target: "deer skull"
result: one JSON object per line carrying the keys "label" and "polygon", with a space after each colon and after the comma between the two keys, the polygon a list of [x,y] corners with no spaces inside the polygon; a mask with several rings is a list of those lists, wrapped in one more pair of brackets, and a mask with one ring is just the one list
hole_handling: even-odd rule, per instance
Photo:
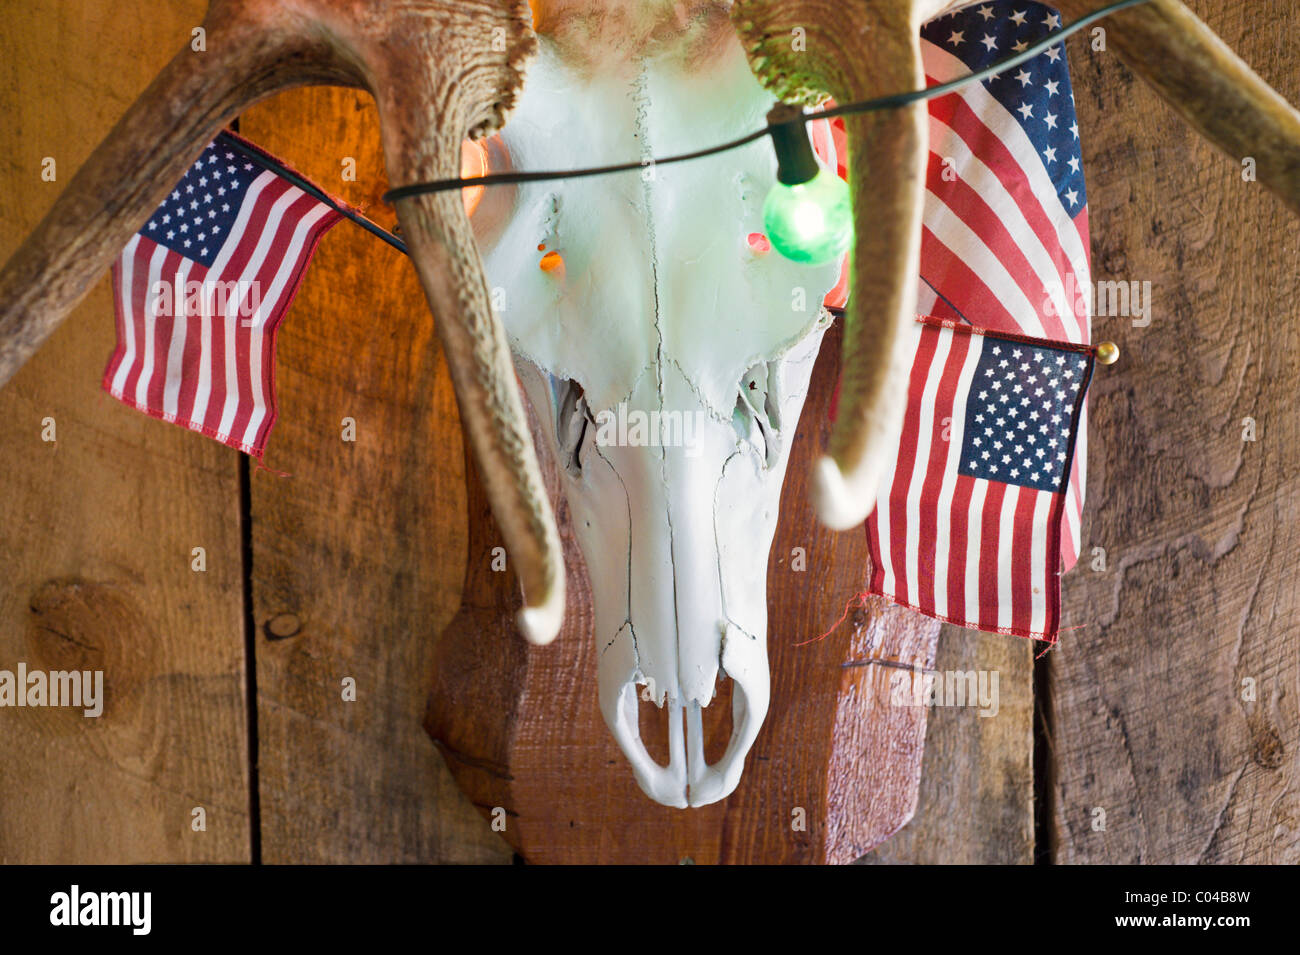
{"label": "deer skull", "polygon": [[[402,230],[437,322],[467,438],[524,593],[519,627],[533,643],[552,640],[563,616],[563,554],[524,418],[511,354],[563,461],[582,544],[595,577],[602,708],[647,793],[673,805],[708,803],[732,790],[767,703],[762,580],[788,444],[819,337],[818,302],[834,276],[746,258],[741,243],[773,172],[761,145],[714,159],[630,177],[488,192],[477,228],[493,283],[507,292],[504,309],[493,310],[474,233],[458,195],[418,195],[398,205]],[[740,49],[761,81],[786,102],[858,101],[923,86],[917,31],[925,20],[966,4],[960,0],[646,0],[536,0],[530,13],[521,0],[401,0],[211,0],[204,55],[181,51],[113,129],[0,273],[0,386],[10,378],[85,294],[207,143],[245,107],[282,89],[313,83],[367,87],[377,102],[390,181],[395,185],[456,176],[462,138],[490,135],[518,102],[519,119],[504,131],[505,150],[525,169],[627,159],[633,133],[643,156],[698,148],[760,125],[765,99],[741,68]],[[819,515],[832,528],[854,527],[866,516],[901,423],[908,359],[903,331],[913,319],[927,144],[926,107],[918,104],[846,119],[857,240],[852,254],[853,292],[846,319],[839,418],[812,485]],[[1193,126],[1233,157],[1254,157],[1259,180],[1300,211],[1300,116],[1177,0],[1152,0],[1113,16],[1109,41]],[[680,412],[700,421],[693,448],[602,445],[592,430],[600,413]],[[738,683],[732,743],[717,766],[704,766],[699,726],[720,669]],[[684,709],[687,733],[674,721],[667,769],[650,760],[636,730],[635,686],[644,680],[656,701]],[[536,270],[536,246],[549,241],[567,258],[565,279]],[[1098,9],[1102,0],[1057,0],[1071,17]],[[520,87],[539,35],[549,36],[520,102]],[[788,308],[795,286],[807,289],[803,307]]]}
{"label": "deer skull", "polygon": [[[767,709],[766,569],[789,447],[824,326],[821,299],[837,281],[838,266],[808,268],[752,251],[745,237],[762,229],[762,202],[776,175],[771,146],[761,141],[724,156],[614,176],[525,184],[499,197],[495,218],[475,216],[489,284],[496,287],[520,378],[553,444],[592,583],[602,712],[648,796],[671,806],[704,805],[733,790]],[[576,37],[543,37],[518,106],[492,153],[521,171],[620,162],[640,148],[647,157],[684,152],[703,140],[732,138],[762,125],[773,100],[756,82],[722,7],[715,14],[628,58],[565,57]],[[732,742],[715,766],[705,765],[701,709],[712,701],[720,670],[734,680]],[[638,693],[671,710],[668,767],[653,761],[638,730]],[[564,268],[539,269],[543,250],[563,257]],[[700,45],[711,49],[708,57],[685,55]]]}

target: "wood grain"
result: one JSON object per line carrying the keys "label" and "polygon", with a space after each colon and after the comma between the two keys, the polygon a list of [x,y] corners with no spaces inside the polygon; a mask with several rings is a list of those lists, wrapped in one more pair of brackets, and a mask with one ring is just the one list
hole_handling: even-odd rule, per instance
{"label": "wood grain", "polygon": [[[347,221],[328,233],[277,338],[278,418],[265,461],[290,477],[255,472],[252,483],[253,606],[257,629],[259,760],[264,862],[456,862],[509,860],[509,850],[473,812],[420,727],[435,637],[455,612],[464,565],[465,515],[463,449],[455,401],[427,305],[411,265],[400,253]],[[390,210],[376,203],[387,186],[374,107],[365,93],[317,88],[283,95],[244,114],[240,132],[314,178],[325,190],[371,210],[386,227],[394,225]],[[356,702],[343,701],[342,680],[356,680]],[[355,420],[356,442],[343,441],[343,418]],[[344,180],[345,159],[355,160],[356,181]]]}
{"label": "wood grain", "polygon": [[[1055,855],[1062,862],[1170,863],[1300,862],[1300,642],[1300,591],[1294,578],[1300,561],[1300,426],[1294,392],[1300,368],[1300,274],[1296,269],[1300,224],[1258,183],[1244,182],[1241,167],[1201,141],[1112,55],[1080,45],[1071,50],[1089,182],[1095,275],[1100,280],[1150,281],[1153,306],[1149,328],[1120,317],[1097,319],[1095,336],[1119,343],[1121,362],[1097,375],[1091,399],[1092,431],[1083,561],[1065,581],[1065,625],[1078,627],[1050,657],[1049,727],[1055,774],[1050,791]],[[1245,4],[1192,3],[1197,13],[1283,94],[1300,101],[1300,8],[1283,0]],[[1104,547],[1107,570],[1090,570],[1090,552]],[[1256,422],[1256,441],[1242,440],[1246,417]],[[1242,695],[1252,680],[1254,700]]]}
{"label": "wood grain", "polygon": [[[106,397],[98,387],[115,336],[110,288],[106,276],[45,347],[0,393],[0,669],[103,669],[106,704],[99,719],[68,709],[0,709],[0,862],[104,862],[248,861],[250,841],[237,453],[195,434],[153,420]],[[204,3],[93,5],[41,1],[6,7],[0,46],[0,260],[6,258],[54,201],[89,152],[201,19]],[[207,571],[191,571],[191,549],[205,547]],[[42,442],[42,419],[54,418],[57,442]],[[54,157],[57,181],[41,181],[41,162]],[[195,806],[206,811],[206,832],[190,828]]]}

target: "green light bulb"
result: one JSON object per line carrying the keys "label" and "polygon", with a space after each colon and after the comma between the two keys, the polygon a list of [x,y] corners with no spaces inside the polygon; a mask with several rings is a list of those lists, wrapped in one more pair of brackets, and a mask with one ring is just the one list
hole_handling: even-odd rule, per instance
{"label": "green light bulb", "polygon": [[766,198],[763,211],[765,231],[774,248],[789,260],[802,264],[821,265],[835,261],[847,251],[853,240],[853,218],[848,186],[844,180],[823,169],[807,182],[796,185],[775,184]]}

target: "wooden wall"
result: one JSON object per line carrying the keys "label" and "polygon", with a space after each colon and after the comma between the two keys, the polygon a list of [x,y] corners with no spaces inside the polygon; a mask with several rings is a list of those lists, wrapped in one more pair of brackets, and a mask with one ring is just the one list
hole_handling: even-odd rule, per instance
{"label": "wooden wall", "polygon": [[[455,406],[431,320],[408,262],[346,222],[326,237],[278,339],[279,416],[266,461],[292,477],[251,470],[236,452],[118,405],[97,387],[114,333],[106,279],[0,396],[0,667],[105,667],[109,705],[99,721],[59,710],[0,710],[0,861],[509,861],[510,851],[461,794],[420,726],[436,636],[456,613],[466,563],[465,465]],[[1297,564],[1300,559],[1297,446],[1297,227],[1270,196],[1192,135],[1112,56],[1075,41],[1070,47],[1089,182],[1097,278],[1152,282],[1152,324],[1099,318],[1096,336],[1119,342],[1124,358],[1094,383],[1085,558],[1065,582],[1068,635],[1038,664],[1024,641],[944,627],[937,668],[998,670],[1000,714],[983,720],[970,708],[931,712],[920,804],[914,822],[867,858],[877,862],[1300,861]],[[201,19],[203,2],[98,4],[40,0],[7,9],[0,44],[0,257],[15,249],[89,151]],[[242,132],[390,225],[373,110],[364,94],[315,89],[279,96],[242,117]],[[1191,4],[1279,90],[1300,102],[1300,13],[1284,0],[1249,5]],[[356,443],[340,440],[342,418],[356,419]],[[57,159],[57,181],[40,181],[45,156]],[[1255,418],[1257,441],[1241,441],[1243,418]],[[54,418],[58,441],[42,441],[42,419]],[[359,688],[355,704],[340,700],[346,677]],[[191,570],[192,548],[202,546],[208,569]],[[1093,546],[1106,549],[1105,570],[1091,570]],[[194,808],[206,809],[206,831],[192,830]],[[356,160],[357,181],[342,179],[344,158]]]}
{"label": "wooden wall", "polygon": [[[1122,318],[1100,318],[1095,335],[1117,341],[1125,357],[1094,380],[1085,548],[1104,548],[1106,570],[1093,571],[1087,557],[1066,581],[1064,626],[1078,627],[1050,657],[1040,700],[1051,758],[1045,833],[1053,857],[1068,862],[1300,862],[1300,489],[1300,411],[1295,396],[1300,364],[1300,223],[1257,184],[1243,181],[1243,164],[1220,156],[1179,123],[1125,68],[1081,45],[1072,57],[1088,167],[1095,278],[1150,281],[1153,309],[1148,328]],[[1300,8],[1288,0],[1261,0],[1247,4],[1195,3],[1194,8],[1292,103],[1300,103]],[[1255,441],[1242,438],[1253,419]]]}
{"label": "wooden wall", "polygon": [[[13,671],[20,660],[37,669],[104,668],[107,707],[99,720],[63,709],[0,709],[0,857],[9,862],[140,861],[235,861],[249,858],[251,839],[238,458],[226,449],[122,408],[97,389],[114,337],[110,288],[106,277],[0,396],[0,666]],[[0,255],[8,256],[104,134],[189,33],[201,4],[42,4],[7,4],[0,35],[3,113],[0,129]],[[190,570],[194,547],[205,547],[207,572]],[[205,808],[207,832],[191,831],[193,808]],[[54,158],[56,182],[41,181],[43,158]],[[57,442],[42,442],[42,420],[53,418]]]}

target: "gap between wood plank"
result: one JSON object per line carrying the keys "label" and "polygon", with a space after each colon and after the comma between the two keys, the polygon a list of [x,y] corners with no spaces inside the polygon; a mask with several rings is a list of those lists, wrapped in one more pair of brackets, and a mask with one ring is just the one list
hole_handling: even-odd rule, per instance
{"label": "gap between wood plank", "polygon": [[1052,823],[1055,812],[1055,768],[1052,743],[1053,735],[1053,702],[1051,698],[1051,662],[1047,655],[1034,657],[1033,666],[1033,712],[1032,759],[1034,828],[1033,865],[1054,865],[1056,860],[1055,828]]}
{"label": "gap between wood plank", "polygon": [[[251,468],[249,456],[241,453],[239,457],[239,525],[241,557],[241,581],[243,600],[246,700],[246,723],[249,799],[249,841],[250,864],[262,865],[260,811],[260,783],[258,769],[259,748],[258,725],[258,701],[256,671],[256,633],[253,594],[253,555],[251,517]],[[238,134],[241,120],[237,116],[228,126]]]}
{"label": "gap between wood plank", "polygon": [[240,493],[239,508],[245,656],[246,696],[246,729],[248,762],[250,863],[256,866],[262,863],[258,761],[259,754],[256,664],[256,634],[254,617],[252,579],[253,559],[251,521],[251,470],[248,456],[239,454],[239,483]]}

